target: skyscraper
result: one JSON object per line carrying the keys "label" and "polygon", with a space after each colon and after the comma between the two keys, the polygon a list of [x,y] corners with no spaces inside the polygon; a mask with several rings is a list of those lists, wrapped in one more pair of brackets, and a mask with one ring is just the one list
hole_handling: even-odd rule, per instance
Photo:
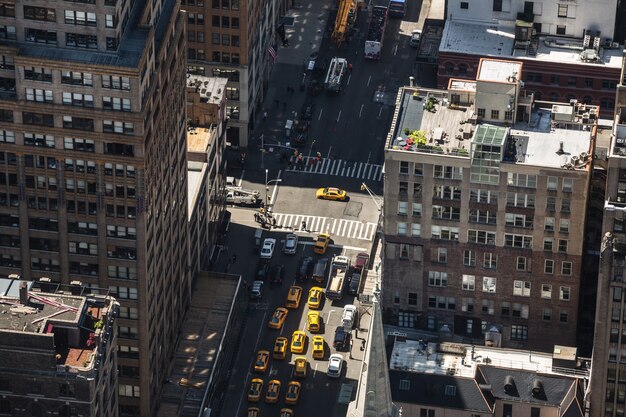
{"label": "skyscraper", "polygon": [[189,295],[186,191],[185,48],[184,25],[176,0],[147,1],[93,0],[54,2],[35,0],[28,4],[5,2],[0,9],[0,217],[0,274],[16,273],[35,279],[44,275],[54,282],[80,281],[87,286],[108,288],[121,304],[119,321],[119,390],[120,416],[154,415],[161,386]]}

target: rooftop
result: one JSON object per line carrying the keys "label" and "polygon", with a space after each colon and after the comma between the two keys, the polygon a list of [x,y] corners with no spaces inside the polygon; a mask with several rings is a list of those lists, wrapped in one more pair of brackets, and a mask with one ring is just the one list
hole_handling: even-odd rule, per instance
{"label": "rooftop", "polygon": [[187,195],[188,209],[187,213],[190,221],[194,213],[194,208],[195,204],[203,183],[204,170],[206,166],[206,163],[195,161],[188,161],[188,191]]}
{"label": "rooftop", "polygon": [[490,24],[452,20],[447,20],[445,25],[440,46],[440,51],[457,53],[470,54],[492,57],[538,60],[570,64],[595,65],[602,65],[617,69],[621,68],[622,53],[620,48],[600,48],[598,61],[588,62],[581,60],[581,53],[583,52],[582,39],[563,38],[552,36],[540,36],[536,45],[536,53],[531,54],[525,49],[515,49],[515,29],[514,22],[503,21]]}
{"label": "rooftop", "polygon": [[191,74],[187,73],[187,86],[195,89],[195,92],[199,94],[203,102],[213,104],[219,105],[224,97],[224,92],[229,78],[217,77],[211,77]]}
{"label": "rooftop", "polygon": [[522,63],[515,61],[500,61],[489,59],[483,59],[478,71],[477,80],[484,81],[491,81],[509,83],[514,83],[521,76],[522,68]]}
{"label": "rooftop", "polygon": [[187,151],[192,152],[207,153],[210,144],[214,134],[215,134],[215,127],[208,128],[198,127],[189,127],[187,133]]}
{"label": "rooftop", "polygon": [[[99,328],[103,327],[102,321],[110,319],[111,298],[94,294],[82,295],[84,288],[80,285],[63,286],[59,284],[28,281],[17,279],[0,278],[0,331],[2,343],[24,347],[33,346],[39,349],[50,349],[56,356],[56,364],[63,367],[67,366],[88,369],[92,367],[96,349],[99,347],[101,339]],[[36,339],[32,337],[44,337],[44,339]]]}
{"label": "rooftop", "polygon": [[416,372],[427,374],[474,377],[477,366],[486,365],[503,368],[557,375],[570,375],[578,377],[589,376],[586,369],[569,369],[553,366],[553,355],[546,353],[472,345],[445,343],[441,344],[410,340],[397,340],[394,344],[390,360],[390,370]]}
{"label": "rooftop", "polygon": [[[447,155],[447,156],[469,158],[472,143],[480,143],[486,140],[497,140],[498,144],[504,146],[501,162],[556,168],[568,166],[572,158],[582,155],[588,155],[591,144],[590,128],[581,124],[583,119],[579,109],[588,109],[565,104],[560,106],[545,102],[545,107],[536,106],[531,114],[529,122],[519,122],[510,127],[497,126],[484,123],[476,123],[473,106],[448,105],[448,91],[406,87],[401,90],[398,102],[400,107],[396,121],[389,136],[388,149],[399,152],[412,152]],[[416,139],[416,131],[425,137],[425,143],[421,144]],[[432,102],[432,108],[427,111],[428,102]],[[464,87],[471,92],[468,82]],[[563,152],[559,151],[562,141]]]}

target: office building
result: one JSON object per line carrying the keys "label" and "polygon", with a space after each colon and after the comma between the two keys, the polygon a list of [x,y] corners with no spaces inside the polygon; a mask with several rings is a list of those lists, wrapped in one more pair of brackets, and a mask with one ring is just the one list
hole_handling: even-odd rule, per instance
{"label": "office building", "polygon": [[[514,0],[477,2],[455,0],[448,3],[445,26],[440,34],[438,69],[438,88],[446,88],[450,78],[475,78],[482,57],[497,59],[512,59],[523,63],[523,72],[520,76],[528,92],[534,92],[536,100],[567,102],[573,98],[587,104],[599,105],[603,117],[611,117],[614,105],[615,87],[619,80],[623,39],[613,39],[616,22],[617,0],[605,0],[590,2],[565,2],[553,0],[540,2]],[[427,51],[421,54],[423,63],[429,62]],[[422,48],[430,48],[431,44],[424,44]]]}
{"label": "office building", "polygon": [[518,77],[522,72],[522,62],[482,59],[475,81],[452,79],[447,90],[432,90],[414,87],[400,89],[385,151],[383,301],[384,320],[388,323],[437,331],[456,340],[471,340],[496,346],[551,350],[555,343],[575,345],[582,248],[589,179],[589,167],[598,108],[580,103],[542,103],[525,94]]}
{"label": "office building", "polygon": [[588,360],[577,357],[575,348],[559,346],[550,354],[473,346],[454,343],[429,343],[422,341],[398,339],[393,342],[390,364],[390,376],[393,401],[402,411],[402,417],[439,417],[443,416],[462,417],[510,417],[518,415],[564,417],[585,417],[588,403],[585,399],[589,375]]}
{"label": "office building", "polygon": [[626,63],[622,68],[621,80],[617,87],[615,115],[612,129],[608,131],[606,143],[608,149],[601,154],[606,157],[598,160],[598,176],[605,178],[606,184],[602,214],[602,229],[597,231],[603,233],[600,252],[593,353],[590,402],[590,417],[608,417],[619,416],[625,411],[626,385],[626,328],[625,283],[626,251],[626,94]]}
{"label": "office building", "polygon": [[109,417],[118,416],[116,354],[117,345],[115,321],[119,311],[119,304],[109,296],[92,293],[77,282],[66,285],[52,284],[46,277],[40,281],[24,281],[15,275],[14,279],[0,278],[0,384],[0,415],[41,417],[53,414],[58,416]]}
{"label": "office building", "polygon": [[88,0],[77,2],[49,2],[36,0],[28,4],[5,3],[0,21],[2,37],[0,43],[2,91],[0,98],[0,274],[18,273],[22,276],[46,275],[52,282],[66,284],[78,280],[88,287],[108,288],[121,305],[118,326],[119,400],[121,416],[153,416],[159,401],[159,392],[190,294],[187,241],[187,160],[185,117],[185,43],[183,18],[175,0],[154,1]]}
{"label": "office building", "polygon": [[188,69],[191,74],[228,78],[228,84],[226,89],[228,125],[226,132],[228,143],[235,147],[249,147],[250,135],[257,116],[262,114],[262,102],[268,87],[269,75],[274,61],[269,51],[270,47],[276,54],[278,49],[276,32],[279,15],[286,10],[286,1],[272,0],[182,0],[182,8],[187,11]]}

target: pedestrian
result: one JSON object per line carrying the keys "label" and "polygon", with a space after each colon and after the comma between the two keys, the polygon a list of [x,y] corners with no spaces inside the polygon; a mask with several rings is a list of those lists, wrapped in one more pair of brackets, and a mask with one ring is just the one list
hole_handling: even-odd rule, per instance
{"label": "pedestrian", "polygon": [[301,230],[306,231],[306,221],[303,220],[301,226]]}
{"label": "pedestrian", "polygon": [[272,224],[275,228],[277,223],[276,218],[274,218],[273,217],[272,222]]}
{"label": "pedestrian", "polygon": [[232,264],[236,264],[235,263],[237,259],[237,258],[236,254],[233,254],[232,257]]}
{"label": "pedestrian", "polygon": [[353,73],[352,72],[353,67],[351,63],[349,63],[348,66],[349,73]]}
{"label": "pedestrian", "polygon": [[264,111],[263,116],[263,117],[264,122],[267,118],[267,111]]}

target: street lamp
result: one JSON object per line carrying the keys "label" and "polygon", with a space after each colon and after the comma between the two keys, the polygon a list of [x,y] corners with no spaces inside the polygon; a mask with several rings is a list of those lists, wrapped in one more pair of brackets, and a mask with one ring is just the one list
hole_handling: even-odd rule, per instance
{"label": "street lamp", "polygon": [[309,153],[307,159],[307,161],[310,160],[311,155],[313,146],[315,145],[316,141],[317,140],[313,140],[310,147]]}

